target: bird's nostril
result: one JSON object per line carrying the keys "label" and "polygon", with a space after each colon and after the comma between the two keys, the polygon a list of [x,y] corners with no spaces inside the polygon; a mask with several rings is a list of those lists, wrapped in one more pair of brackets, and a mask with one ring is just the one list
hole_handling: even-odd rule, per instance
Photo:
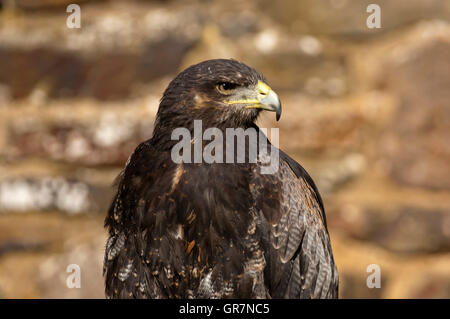
{"label": "bird's nostril", "polygon": [[262,96],[267,96],[271,90],[271,89],[268,85],[261,81],[258,81],[257,87],[258,91],[258,93]]}

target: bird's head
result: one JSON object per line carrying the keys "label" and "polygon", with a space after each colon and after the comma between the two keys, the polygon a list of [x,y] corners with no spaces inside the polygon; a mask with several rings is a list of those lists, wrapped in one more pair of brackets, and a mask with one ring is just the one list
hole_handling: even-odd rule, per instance
{"label": "bird's head", "polygon": [[170,83],[163,96],[158,112],[158,122],[167,121],[174,123],[184,123],[197,119],[202,120],[207,126],[226,127],[243,127],[252,125],[262,110],[275,112],[277,121],[281,114],[281,104],[277,94],[267,85],[263,76],[252,68],[235,60],[221,59],[215,59],[202,62],[192,66],[183,71]]}

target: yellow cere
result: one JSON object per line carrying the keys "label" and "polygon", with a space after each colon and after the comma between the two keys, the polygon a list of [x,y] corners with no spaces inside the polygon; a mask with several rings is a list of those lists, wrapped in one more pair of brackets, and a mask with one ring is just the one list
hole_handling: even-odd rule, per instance
{"label": "yellow cere", "polygon": [[[239,100],[225,101],[225,103],[230,104],[254,104],[252,105],[248,105],[247,108],[256,108],[260,104],[260,100],[256,99],[241,99],[243,100]],[[257,85],[258,93],[262,94],[263,95],[267,95],[271,89],[268,85],[261,81],[258,81]]]}
{"label": "yellow cere", "polygon": [[245,107],[246,109],[255,108],[261,108],[261,106],[262,108],[261,103],[257,104],[247,105]]}
{"label": "yellow cere", "polygon": [[267,95],[271,89],[268,85],[261,81],[258,81],[257,88],[258,88],[258,92],[264,95]]}
{"label": "yellow cere", "polygon": [[230,104],[243,104],[256,103],[260,103],[260,101],[256,99],[245,99],[247,100],[243,99],[245,100],[237,100],[229,101],[225,101],[225,103]]}

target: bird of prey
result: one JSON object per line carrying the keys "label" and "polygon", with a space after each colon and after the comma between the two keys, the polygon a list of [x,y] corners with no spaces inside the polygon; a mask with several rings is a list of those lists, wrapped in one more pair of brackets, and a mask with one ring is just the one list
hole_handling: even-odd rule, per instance
{"label": "bird of prey", "polygon": [[[184,128],[190,132],[194,131],[194,121],[202,120],[202,129],[215,128],[225,132],[227,128],[259,129],[254,122],[262,110],[277,112],[277,120],[282,112],[280,100],[261,74],[251,67],[232,59],[216,59],[202,62],[186,69],[173,79],[163,94],[156,117],[152,138],[140,144],[131,155],[117,181],[117,192],[112,202],[105,221],[109,236],[106,246],[104,261],[105,293],[108,298],[338,298],[338,275],[332,252],[322,199],[312,179],[300,164],[278,149],[279,165],[277,170],[269,174],[261,174],[261,147],[257,151],[257,160],[252,162],[247,154],[243,162],[175,162],[171,154],[174,146],[178,141],[171,135],[176,128]],[[223,157],[230,150],[225,147]]]}

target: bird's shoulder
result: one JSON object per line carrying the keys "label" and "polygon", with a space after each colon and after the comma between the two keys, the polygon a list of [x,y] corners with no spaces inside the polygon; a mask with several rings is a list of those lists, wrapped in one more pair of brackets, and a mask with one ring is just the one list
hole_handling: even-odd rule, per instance
{"label": "bird's shoulder", "polygon": [[324,298],[337,296],[338,279],[336,267],[333,259],[322,200],[313,180],[303,167],[284,152],[279,149],[279,169],[273,174],[268,175],[260,174],[255,174],[256,184],[254,193],[256,209],[261,212],[261,219],[266,222],[260,223],[263,245],[267,262],[265,270],[266,283],[269,288],[270,295],[275,298]]}
{"label": "bird's shoulder", "polygon": [[305,182],[302,184],[311,189],[311,193],[320,209],[320,212],[325,226],[326,228],[326,219],[324,206],[323,201],[320,194],[318,189],[314,181],[305,169],[298,162],[291,158],[291,157],[281,150],[279,150],[280,154],[280,160],[283,164],[288,166],[290,170],[294,173],[297,178]]}

